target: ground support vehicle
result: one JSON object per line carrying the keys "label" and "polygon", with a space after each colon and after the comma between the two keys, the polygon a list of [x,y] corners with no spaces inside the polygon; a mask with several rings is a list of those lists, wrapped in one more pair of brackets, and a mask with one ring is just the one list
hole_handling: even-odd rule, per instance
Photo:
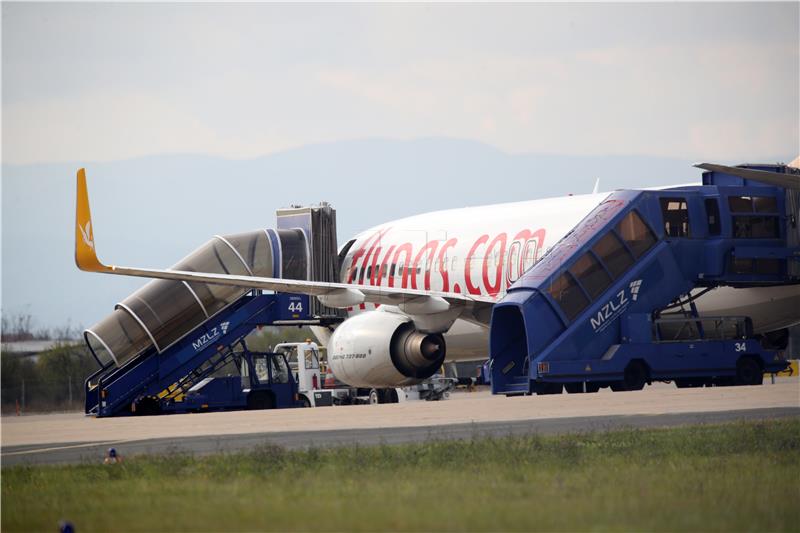
{"label": "ground support vehicle", "polygon": [[755,335],[749,317],[700,317],[695,302],[717,287],[781,287],[800,283],[800,187],[773,186],[775,175],[785,175],[800,184],[800,173],[788,166],[742,166],[748,178],[715,170],[703,174],[703,185],[660,190],[623,190],[612,193],[515,283],[493,310],[490,329],[491,382],[493,393],[510,395],[538,393],[593,392],[606,385],[614,390],[636,390],[653,381],[673,381],[679,386],[761,384],[764,374],[786,369],[784,335]]}
{"label": "ground support vehicle", "polygon": [[[297,386],[283,354],[248,351],[244,338],[257,326],[281,324],[286,326],[309,323],[310,318],[301,310],[308,309],[308,296],[283,293],[265,294],[254,292],[243,296],[161,351],[153,344],[118,366],[96,354],[92,343],[87,344],[102,367],[85,381],[85,413],[100,417],[138,414],[155,414],[171,412],[248,408],[259,409],[301,406],[297,393]],[[239,375],[224,377],[212,377],[214,373],[230,363],[239,370]]]}
{"label": "ground support vehicle", "polygon": [[[320,346],[310,341],[295,343],[282,343],[275,346],[274,351],[285,355],[294,380],[298,385],[298,393],[300,401],[304,407],[316,407],[336,405],[394,403],[413,400],[439,400],[449,398],[449,391],[453,389],[457,380],[435,376],[417,385],[406,387],[376,389],[350,387],[331,379],[330,371],[323,372],[323,365]],[[327,386],[332,380],[334,385]]]}

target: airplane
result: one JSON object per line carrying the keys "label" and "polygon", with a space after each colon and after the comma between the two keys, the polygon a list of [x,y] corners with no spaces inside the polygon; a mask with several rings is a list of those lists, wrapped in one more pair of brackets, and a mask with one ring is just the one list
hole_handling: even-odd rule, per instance
{"label": "airplane", "polygon": [[[347,319],[332,331],[322,327],[312,328],[321,343],[328,346],[329,365],[339,380],[355,387],[394,387],[415,384],[437,372],[443,363],[487,359],[489,324],[493,305],[503,297],[509,287],[608,196],[605,192],[588,194],[437,211],[386,222],[351,237],[339,250],[339,283],[172,269],[154,269],[107,265],[97,258],[84,168],[77,175],[75,257],[77,266],[83,271],[177,281],[185,284],[198,283],[306,294],[317,298],[324,306],[347,309]],[[800,323],[800,284],[791,286],[747,288],[717,287],[696,301],[700,316],[751,316],[755,333],[781,337],[789,327]],[[770,172],[704,163],[696,166],[798,189],[797,178]],[[800,167],[800,156],[789,165]]]}

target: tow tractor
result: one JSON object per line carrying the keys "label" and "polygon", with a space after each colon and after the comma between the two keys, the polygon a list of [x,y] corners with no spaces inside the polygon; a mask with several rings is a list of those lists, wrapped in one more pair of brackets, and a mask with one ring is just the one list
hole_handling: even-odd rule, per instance
{"label": "tow tractor", "polygon": [[282,343],[275,346],[274,351],[286,357],[293,380],[297,383],[299,402],[304,407],[316,407],[338,405],[395,403],[413,400],[423,400],[434,401],[448,398],[450,392],[455,386],[457,379],[435,376],[415,386],[383,389],[354,388],[337,381],[329,369],[325,369],[324,348],[309,340],[305,342]]}

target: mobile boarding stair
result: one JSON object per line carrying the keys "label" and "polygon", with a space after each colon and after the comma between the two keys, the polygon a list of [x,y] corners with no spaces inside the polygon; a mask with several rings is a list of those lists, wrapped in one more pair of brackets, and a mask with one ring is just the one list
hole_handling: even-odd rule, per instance
{"label": "mobile boarding stair", "polygon": [[[134,414],[147,414],[215,408],[260,408],[297,406],[297,387],[291,372],[285,371],[281,380],[277,374],[280,369],[289,369],[286,361],[268,359],[264,356],[283,358],[283,354],[255,354],[247,350],[244,338],[256,327],[264,325],[302,325],[315,322],[308,314],[309,296],[282,293],[274,294],[247,293],[161,351],[154,343],[119,366],[113,361],[104,361],[95,351],[96,342],[87,344],[102,367],[85,381],[85,413],[101,417]],[[254,354],[262,356],[263,379],[258,386],[241,390],[246,375],[211,380],[210,376],[233,360],[242,369],[242,360],[246,358],[248,368],[255,367],[254,373],[260,369],[253,361]],[[221,388],[231,389],[223,397]],[[208,389],[205,394],[198,394],[204,387]]]}
{"label": "mobile boarding stair", "polygon": [[[490,331],[491,378],[493,393],[510,395],[535,393],[594,392],[607,385],[614,390],[637,390],[653,380],[674,381],[680,386],[762,383],[763,373],[778,372],[787,366],[783,352],[754,334],[751,317],[700,317],[696,303],[716,287],[790,286],[800,283],[800,232],[797,219],[800,196],[796,187],[787,188],[744,178],[732,172],[705,171],[702,185],[652,191],[623,190],[612,193],[510,288],[506,296],[494,307]],[[756,177],[769,174],[800,181],[795,168],[776,166],[739,166]]]}

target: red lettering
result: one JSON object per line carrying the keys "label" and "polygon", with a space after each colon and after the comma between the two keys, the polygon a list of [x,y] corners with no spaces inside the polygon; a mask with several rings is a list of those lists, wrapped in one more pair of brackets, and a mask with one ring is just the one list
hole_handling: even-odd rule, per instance
{"label": "red lettering", "polygon": [[[381,261],[379,270],[377,274],[377,285],[380,286],[383,278],[388,268],[388,262],[393,250],[395,249],[395,245],[392,245],[384,256],[382,261]],[[390,276],[389,283],[393,282],[392,281]]]}
{"label": "red lettering", "polygon": [[424,266],[424,286],[425,290],[430,290],[430,273],[433,263],[433,257],[438,246],[438,241],[430,241],[422,248],[415,258],[412,269],[411,278],[411,285],[412,289],[417,289],[417,268],[422,257],[430,250],[430,258],[426,258]]}
{"label": "red lettering", "polygon": [[[378,258],[382,247],[378,246],[375,250],[372,261],[370,269],[371,269],[370,279],[369,281],[370,285],[376,285],[375,281],[377,277],[378,271],[377,273],[378,267]],[[380,280],[380,278],[377,279]]]}
{"label": "red lettering", "polygon": [[471,261],[478,247],[486,242],[489,238],[487,234],[485,234],[478,238],[471,248],[465,260],[465,281],[467,293],[476,295],[480,294],[480,288],[473,285],[471,278]]}
{"label": "red lettering", "polygon": [[[537,261],[544,244],[545,236],[545,229],[541,228],[533,232],[527,229],[523,229],[514,237],[514,241],[518,241],[521,243],[518,261],[518,267],[517,272],[518,278],[521,278],[524,272],[532,267]],[[526,262],[530,248],[535,241],[535,251],[529,262]],[[512,265],[507,265],[509,272]],[[509,280],[509,284],[514,280]]]}
{"label": "red lettering", "polygon": [[[393,258],[393,264],[399,265],[398,259],[401,252],[405,252],[404,263],[404,267],[402,273],[402,288],[407,288],[408,276],[408,265],[412,252],[412,247],[410,243],[405,243],[398,247]],[[394,287],[394,276],[389,276],[389,287]],[[399,270],[397,274],[400,274]]]}
{"label": "red lettering", "polygon": [[[501,286],[505,251],[507,239],[507,233],[501,233],[491,241],[487,248],[487,252],[484,258],[482,269],[483,278],[483,282],[489,295],[494,296],[499,293]],[[499,242],[500,247],[499,254],[493,254],[497,258],[496,263],[495,284],[490,283],[488,272],[489,264],[489,260],[493,255],[492,251]]]}
{"label": "red lettering", "polygon": [[[375,237],[379,240],[390,228],[385,228],[387,229],[377,231],[368,237],[360,247],[360,248],[355,251],[352,257],[351,266],[348,273],[347,282],[349,284],[353,283],[358,261],[365,253],[367,244]],[[370,248],[371,253],[372,248]]]}
{"label": "red lettering", "polygon": [[439,268],[442,278],[442,292],[449,292],[449,275],[446,254],[447,249],[455,247],[457,240],[456,238],[451,238],[442,247],[440,251],[438,260]]}
{"label": "red lettering", "polygon": [[[381,240],[384,235],[388,232],[389,228],[387,228],[378,232],[377,237],[373,242],[362,263],[362,269],[366,269],[370,258],[377,245],[379,245]],[[365,275],[360,275],[358,279],[363,279]]]}

